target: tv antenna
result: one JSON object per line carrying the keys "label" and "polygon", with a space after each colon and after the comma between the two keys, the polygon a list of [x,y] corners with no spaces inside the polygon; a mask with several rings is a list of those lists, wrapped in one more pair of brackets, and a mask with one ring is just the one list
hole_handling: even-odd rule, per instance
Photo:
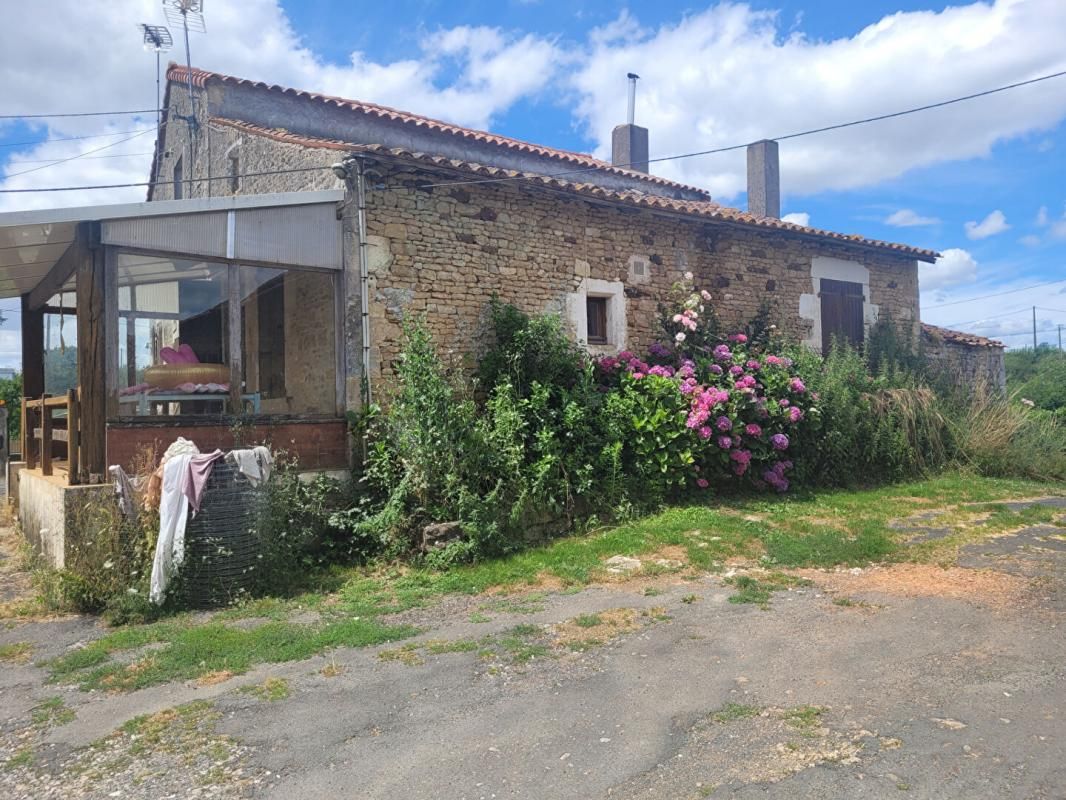
{"label": "tv antenna", "polygon": [[143,34],[143,43],[145,51],[154,51],[156,55],[157,75],[157,128],[161,128],[161,53],[169,51],[173,45],[172,37],[168,29],[164,26],[141,24],[139,26]]}
{"label": "tv antenna", "polygon": [[190,32],[206,33],[206,26],[203,14],[205,0],[163,0],[164,11],[167,21],[174,25],[180,25],[183,31],[186,56],[187,76],[187,87],[190,105],[190,114],[186,119],[191,128],[195,128],[197,124],[193,91],[190,42],[189,37]]}

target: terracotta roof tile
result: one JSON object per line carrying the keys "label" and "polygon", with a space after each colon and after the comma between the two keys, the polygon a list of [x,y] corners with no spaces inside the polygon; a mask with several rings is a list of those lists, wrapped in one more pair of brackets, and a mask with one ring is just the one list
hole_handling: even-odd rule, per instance
{"label": "terracotta roof tile", "polygon": [[769,217],[760,217],[740,210],[722,206],[712,201],[681,200],[630,190],[623,191],[608,189],[598,185],[527,173],[434,155],[375,145],[359,145],[342,141],[297,135],[283,129],[269,129],[236,120],[216,117],[211,122],[283,142],[308,147],[330,149],[347,152],[369,152],[379,156],[411,161],[466,173],[486,179],[515,178],[526,182],[587,197],[649,209],[671,212],[743,226],[774,230],[807,238],[826,239],[848,245],[888,252],[892,254],[929,262],[934,261],[938,255],[935,251],[808,227]]}
{"label": "terracotta roof tile", "polygon": [[[617,167],[588,155],[539,145],[484,131],[464,127],[380,105],[279,86],[208,71],[192,67],[191,74],[193,86],[204,88],[210,79],[237,86],[257,88],[328,104],[381,118],[428,128],[439,132],[494,145],[511,150],[556,159],[567,164],[601,170],[638,179],[645,182],[695,193],[710,200],[710,194],[702,189],[634,170]],[[171,63],[167,71],[167,81],[184,82],[191,73],[186,66]]]}
{"label": "terracotta roof tile", "polygon": [[997,348],[1002,348],[1006,346],[1001,342],[974,334],[943,328],[922,322],[921,326],[923,334],[935,339],[938,339],[951,344],[957,344],[976,347]]}

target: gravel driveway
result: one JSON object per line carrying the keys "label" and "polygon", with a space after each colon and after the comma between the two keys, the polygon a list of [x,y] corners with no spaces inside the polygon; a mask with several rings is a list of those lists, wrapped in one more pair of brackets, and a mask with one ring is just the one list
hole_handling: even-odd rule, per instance
{"label": "gravel driveway", "polygon": [[966,545],[955,567],[904,565],[802,574],[813,583],[776,592],[768,607],[728,602],[734,590],[719,576],[614,583],[495,606],[492,615],[478,613],[486,598],[457,598],[403,617],[426,631],[406,644],[331,653],[305,661],[260,667],[244,675],[108,695],[48,684],[39,662],[101,634],[93,619],[76,617],[16,625],[0,632],[0,645],[29,642],[33,656],[0,662],[0,796],[13,798],[204,797],[321,798],[702,798],[1065,798],[1066,641],[1062,634],[1066,541],[1055,527],[1042,526]]}

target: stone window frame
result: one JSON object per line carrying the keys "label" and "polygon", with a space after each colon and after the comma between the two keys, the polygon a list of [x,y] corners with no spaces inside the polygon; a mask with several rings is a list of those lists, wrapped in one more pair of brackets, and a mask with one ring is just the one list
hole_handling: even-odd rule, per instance
{"label": "stone window frame", "polygon": [[862,285],[863,301],[863,324],[867,335],[871,326],[879,319],[880,306],[871,302],[870,277],[870,269],[860,262],[825,256],[813,256],[811,262],[812,292],[799,295],[799,317],[808,324],[808,331],[802,343],[809,348],[817,352],[822,351],[822,328],[820,295],[822,279],[829,279]]}
{"label": "stone window frame", "polygon": [[[582,278],[576,291],[567,295],[567,318],[579,344],[595,355],[605,355],[614,354],[626,348],[627,331],[625,285],[622,281],[609,281],[590,278]],[[588,335],[587,300],[590,298],[604,298],[607,302],[607,341],[603,343],[589,343]]]}

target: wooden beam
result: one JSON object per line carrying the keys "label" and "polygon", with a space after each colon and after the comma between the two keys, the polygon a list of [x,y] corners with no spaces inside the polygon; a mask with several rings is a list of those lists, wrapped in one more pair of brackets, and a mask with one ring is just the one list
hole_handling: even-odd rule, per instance
{"label": "wooden beam", "polygon": [[68,402],[66,439],[68,446],[68,456],[69,474],[68,481],[70,485],[78,485],[81,479],[80,470],[80,456],[79,452],[80,442],[80,422],[78,396],[78,389],[69,389],[67,398]]}
{"label": "wooden beam", "polygon": [[89,247],[92,239],[94,223],[84,222],[78,224],[74,240],[48,273],[29,294],[29,306],[33,309],[38,309],[46,304],[51,297],[58,293],[76,271],[80,263],[89,257]]}
{"label": "wooden beam", "polygon": [[52,463],[52,412],[50,408],[43,408],[41,415],[40,457],[42,475],[49,476],[53,474]]}
{"label": "wooden beam", "polygon": [[106,421],[107,389],[105,310],[105,247],[96,247],[89,250],[90,256],[79,264],[76,274],[78,315],[77,319],[78,373],[81,392],[81,432],[79,444],[84,453],[89,482],[102,481],[106,470]]}
{"label": "wooden beam", "polygon": [[31,309],[28,304],[28,298],[23,295],[21,313],[21,332],[23,387],[25,397],[40,397],[44,391],[44,338],[43,315],[39,310]]}

